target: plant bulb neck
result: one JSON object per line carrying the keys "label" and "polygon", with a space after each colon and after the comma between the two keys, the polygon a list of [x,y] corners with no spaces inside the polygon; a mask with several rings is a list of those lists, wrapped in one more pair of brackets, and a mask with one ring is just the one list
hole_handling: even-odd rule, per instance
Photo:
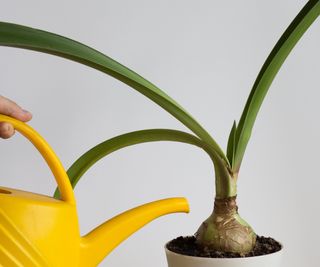
{"label": "plant bulb neck", "polygon": [[214,213],[218,215],[232,215],[237,213],[238,211],[238,207],[236,201],[236,196],[234,196],[232,197],[225,198],[223,199],[215,198],[214,205]]}

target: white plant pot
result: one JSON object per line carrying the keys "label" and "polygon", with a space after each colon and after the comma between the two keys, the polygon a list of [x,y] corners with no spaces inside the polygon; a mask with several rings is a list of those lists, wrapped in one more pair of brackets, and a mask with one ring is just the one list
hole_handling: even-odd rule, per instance
{"label": "white plant pot", "polygon": [[271,254],[260,256],[241,258],[208,258],[189,256],[184,255],[172,252],[165,247],[166,254],[168,263],[168,267],[281,267],[281,260],[283,252],[283,248],[279,251]]}

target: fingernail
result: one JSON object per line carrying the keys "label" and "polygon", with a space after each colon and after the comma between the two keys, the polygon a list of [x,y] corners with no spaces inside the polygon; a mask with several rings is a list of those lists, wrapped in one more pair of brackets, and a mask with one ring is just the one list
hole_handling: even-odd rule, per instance
{"label": "fingernail", "polygon": [[32,114],[28,111],[23,109],[21,110],[26,114]]}

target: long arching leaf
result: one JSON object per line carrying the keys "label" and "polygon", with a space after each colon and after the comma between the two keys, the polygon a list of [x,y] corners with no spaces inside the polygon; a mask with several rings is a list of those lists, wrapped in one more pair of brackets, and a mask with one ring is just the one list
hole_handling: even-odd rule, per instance
{"label": "long arching leaf", "polygon": [[[123,148],[139,144],[158,141],[173,141],[186,143],[194,145],[199,147],[204,148],[204,143],[198,138],[190,134],[183,132],[174,130],[164,129],[150,129],[148,130],[144,130],[132,132],[117,136],[107,140],[97,145],[86,152],[76,160],[68,170],[67,172],[71,183],[73,188],[74,188],[80,179],[90,167],[94,165],[98,161],[103,158],[112,153]],[[59,193],[58,188],[55,192],[55,197],[59,197]]]}
{"label": "long arching leaf", "polygon": [[91,67],[103,72],[123,82],[141,93],[162,107],[180,121],[192,131],[209,146],[211,153],[215,153],[224,160],[227,165],[228,160],[218,145],[201,125],[177,103],[165,93],[154,85],[136,73],[107,56],[85,45],[65,37],[29,27],[4,22],[0,22],[0,45],[21,48],[47,53],[72,60]]}
{"label": "long arching leaf", "polygon": [[[150,129],[148,130],[144,130],[127,133],[110,139],[103,142],[97,145],[85,153],[74,162],[67,172],[72,185],[74,187],[87,170],[98,161],[104,157],[116,151],[126,147],[135,145],[143,143],[161,141],[169,141],[180,142],[189,144],[194,145],[201,148],[206,151],[211,158],[210,152],[207,145],[197,137],[193,135],[181,131],[166,129]],[[222,175],[219,175],[217,183],[223,186],[229,186],[230,181]],[[59,199],[59,192],[60,191],[56,190],[54,196]],[[210,158],[214,161],[220,159],[214,159]]]}
{"label": "long arching leaf", "polygon": [[277,43],[271,52],[261,69],[251,91],[248,99],[240,119],[236,132],[235,142],[236,148],[234,161],[232,165],[232,169],[234,172],[238,172],[242,161],[247,144],[251,135],[252,129],[259,110],[266,94],[271,84],[280,68],[287,57],[296,44],[309,27],[317,18],[320,14],[320,0],[310,0],[304,7],[289,26]]}

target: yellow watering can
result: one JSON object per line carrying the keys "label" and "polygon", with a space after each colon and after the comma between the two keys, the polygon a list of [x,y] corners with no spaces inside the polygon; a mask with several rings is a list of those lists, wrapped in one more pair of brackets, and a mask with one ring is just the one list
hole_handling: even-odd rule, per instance
{"label": "yellow watering can", "polygon": [[60,161],[47,143],[36,131],[26,124],[4,115],[0,115],[0,122],[9,122],[22,134],[31,141],[41,154],[49,166],[57,182],[61,195],[61,201],[51,197],[9,188],[0,187],[0,266],[7,267],[82,267],[97,266],[114,248],[129,236],[149,222],[158,217],[167,214],[177,212],[189,212],[189,206],[185,198],[172,198],[157,201],[140,206],[125,212],[107,221],[83,237],[80,234],[74,193],[68,177]]}

